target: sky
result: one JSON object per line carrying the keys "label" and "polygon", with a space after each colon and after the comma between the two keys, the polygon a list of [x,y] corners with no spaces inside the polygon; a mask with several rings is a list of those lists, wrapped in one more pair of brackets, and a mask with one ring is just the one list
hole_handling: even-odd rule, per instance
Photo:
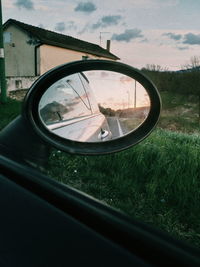
{"label": "sky", "polygon": [[143,86],[139,82],[135,83],[135,80],[127,76],[122,74],[109,71],[88,71],[83,73],[89,78],[90,83],[90,87],[92,88],[95,95],[95,98],[100,105],[106,108],[110,107],[115,110],[119,109],[134,108],[135,89],[137,90],[136,99],[136,107],[142,107],[144,106],[149,107],[150,101],[147,93]]}
{"label": "sky", "polygon": [[105,48],[107,39],[111,39],[111,52],[118,56],[121,61],[134,67],[139,68],[145,67],[148,64],[160,65],[163,69],[174,70],[180,70],[184,65],[189,64],[191,58],[195,56],[200,57],[200,18],[199,14],[200,8],[200,0],[100,0],[2,0],[3,23],[11,18],[36,26],[64,34],[100,45]]}

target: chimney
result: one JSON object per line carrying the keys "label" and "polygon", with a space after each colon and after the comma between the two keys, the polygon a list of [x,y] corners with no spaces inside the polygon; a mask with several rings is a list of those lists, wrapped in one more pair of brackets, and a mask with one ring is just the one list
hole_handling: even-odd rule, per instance
{"label": "chimney", "polygon": [[106,48],[110,53],[110,48],[111,40],[107,40],[107,44]]}

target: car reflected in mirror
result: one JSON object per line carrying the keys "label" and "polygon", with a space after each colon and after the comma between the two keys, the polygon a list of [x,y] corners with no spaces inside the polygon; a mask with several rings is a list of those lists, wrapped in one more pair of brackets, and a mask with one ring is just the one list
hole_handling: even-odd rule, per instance
{"label": "car reflected in mirror", "polygon": [[39,103],[39,112],[42,122],[47,129],[56,135],[71,140],[81,142],[97,142],[108,141],[112,139],[117,139],[122,137],[137,129],[145,120],[149,114],[150,106],[150,99],[148,94],[144,87],[136,80],[124,74],[105,70],[94,70],[76,73],[63,77],[50,85],[42,96]]}

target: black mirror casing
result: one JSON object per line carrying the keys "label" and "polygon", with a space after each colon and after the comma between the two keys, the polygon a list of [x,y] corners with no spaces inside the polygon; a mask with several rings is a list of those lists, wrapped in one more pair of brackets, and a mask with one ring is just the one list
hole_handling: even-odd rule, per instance
{"label": "black mirror casing", "polygon": [[[50,145],[60,150],[71,153],[92,155],[105,154],[120,151],[136,144],[143,140],[143,139],[149,135],[157,123],[159,117],[161,106],[161,102],[159,94],[156,88],[151,81],[138,70],[122,63],[104,60],[89,60],[85,61],[75,61],[55,68],[42,75],[32,86],[26,95],[23,107],[23,117],[31,126],[34,132]],[[38,105],[41,98],[48,88],[54,83],[65,76],[92,70],[97,70],[106,71],[104,70],[120,73],[128,76],[139,82],[146,90],[150,99],[151,107],[148,115],[144,122],[136,129],[123,137],[113,140],[106,141],[101,143],[80,142],[66,139],[54,134],[47,129],[42,122],[38,111],[39,109]]]}
{"label": "black mirror casing", "polygon": [[6,155],[7,157],[12,158],[19,162],[23,163],[27,163],[38,168],[43,168],[47,164],[49,156],[51,152],[51,147],[44,141],[40,138],[38,136],[31,126],[25,118],[25,117],[20,115],[15,119],[6,127],[1,131],[0,136],[0,151],[2,155]]}

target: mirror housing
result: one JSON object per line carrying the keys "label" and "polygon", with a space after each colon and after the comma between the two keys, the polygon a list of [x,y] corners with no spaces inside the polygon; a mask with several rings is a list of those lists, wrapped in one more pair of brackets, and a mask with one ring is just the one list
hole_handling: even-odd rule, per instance
{"label": "mirror housing", "polygon": [[[122,63],[104,60],[88,60],[86,61],[76,61],[54,68],[43,75],[32,85],[25,98],[23,108],[23,113],[22,115],[30,125],[37,135],[49,144],[58,149],[66,152],[80,154],[92,155],[105,154],[120,151],[136,144],[143,140],[143,139],[149,135],[157,123],[159,117],[161,106],[161,102],[160,97],[156,88],[150,80],[138,70],[132,67]],[[135,129],[129,133],[117,139],[110,140],[103,142],[81,142],[67,139],[55,134],[46,127],[43,122],[39,113],[39,104],[42,97],[49,87],[61,78],[77,73],[82,73],[86,71],[90,71],[92,70],[111,71],[125,75],[137,81],[144,87],[148,94],[150,101],[150,110],[145,120]]]}

